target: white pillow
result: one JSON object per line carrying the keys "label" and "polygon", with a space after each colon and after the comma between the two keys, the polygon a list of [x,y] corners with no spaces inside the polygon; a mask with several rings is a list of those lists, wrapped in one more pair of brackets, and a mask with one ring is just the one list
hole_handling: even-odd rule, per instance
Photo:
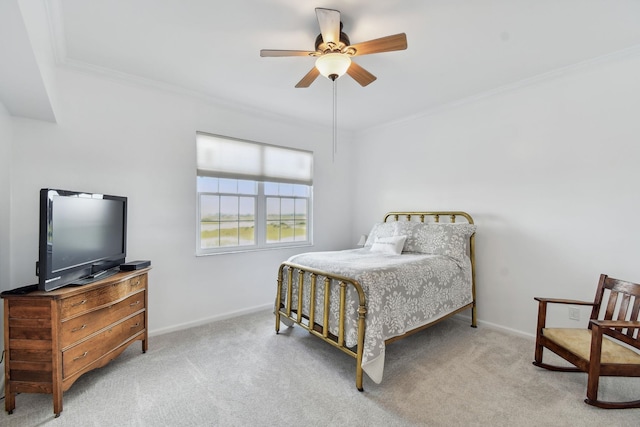
{"label": "white pillow", "polygon": [[375,241],[371,247],[370,252],[377,252],[390,255],[401,255],[407,236],[392,236],[390,237],[378,237]]}
{"label": "white pillow", "polygon": [[388,237],[396,235],[396,222],[386,222],[382,223],[378,223],[374,224],[369,234],[365,243],[365,247],[371,247],[375,242],[377,238]]}

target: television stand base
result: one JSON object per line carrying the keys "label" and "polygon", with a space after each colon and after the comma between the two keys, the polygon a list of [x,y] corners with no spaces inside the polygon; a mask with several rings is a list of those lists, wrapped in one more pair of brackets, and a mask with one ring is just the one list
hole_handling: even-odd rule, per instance
{"label": "television stand base", "polygon": [[83,286],[114,275],[119,272],[118,267],[93,274],[84,278],[78,279],[68,284],[68,286]]}

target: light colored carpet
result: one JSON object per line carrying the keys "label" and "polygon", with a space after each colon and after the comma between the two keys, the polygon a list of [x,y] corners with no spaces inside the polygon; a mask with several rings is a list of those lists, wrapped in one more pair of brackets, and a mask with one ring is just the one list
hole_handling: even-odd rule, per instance
{"label": "light colored carpet", "polygon": [[[59,418],[53,418],[51,395],[21,394],[16,397],[16,409],[12,415],[0,413],[0,426],[263,426],[281,425],[334,426],[629,426],[640,423],[640,410],[601,410],[585,404],[586,374],[549,372],[532,366],[533,340],[484,327],[473,329],[463,320],[450,319],[413,336],[388,345],[384,380],[378,386],[365,377],[363,393],[355,389],[355,360],[312,336],[300,328],[283,328],[278,336],[274,332],[274,314],[263,312],[150,338],[149,352],[143,355],[137,342],[109,365],[84,375],[64,395],[64,410]],[[601,382],[602,398],[640,399],[640,379],[604,378]]]}

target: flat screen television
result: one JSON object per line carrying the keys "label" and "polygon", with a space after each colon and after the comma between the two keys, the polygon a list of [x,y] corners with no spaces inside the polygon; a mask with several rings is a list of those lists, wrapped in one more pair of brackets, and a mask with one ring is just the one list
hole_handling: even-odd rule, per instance
{"label": "flat screen television", "polygon": [[127,197],[55,189],[40,189],[39,256],[36,271],[39,278],[38,289],[47,291],[68,285],[83,285],[116,273],[120,264],[125,262],[126,254],[127,220]]}

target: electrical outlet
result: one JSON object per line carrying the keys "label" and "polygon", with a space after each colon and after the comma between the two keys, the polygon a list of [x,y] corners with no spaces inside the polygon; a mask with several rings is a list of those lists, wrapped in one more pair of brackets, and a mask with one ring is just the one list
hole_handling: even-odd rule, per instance
{"label": "electrical outlet", "polygon": [[569,319],[579,321],[580,319],[580,309],[576,307],[569,307],[568,309],[568,313]]}

